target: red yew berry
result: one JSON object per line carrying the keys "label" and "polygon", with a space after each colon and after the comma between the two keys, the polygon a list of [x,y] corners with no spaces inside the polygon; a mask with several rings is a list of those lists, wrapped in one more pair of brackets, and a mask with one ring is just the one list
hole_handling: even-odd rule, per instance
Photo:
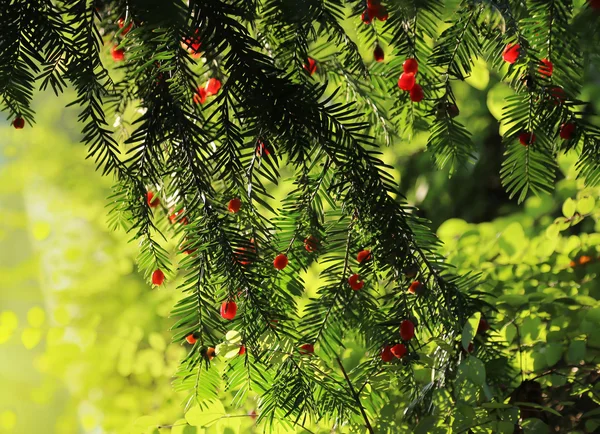
{"label": "red yew berry", "polygon": [[588,0],[588,5],[589,3],[590,8],[597,10],[600,10],[600,0]]}
{"label": "red yew berry", "polygon": [[230,200],[228,204],[228,208],[229,212],[233,213],[237,213],[240,210],[241,206],[241,200],[238,198],[234,198]]}
{"label": "red yew berry", "polygon": [[169,215],[169,219],[172,225],[173,224],[177,222],[178,222],[184,225],[188,225],[189,221],[187,217],[180,218],[179,216],[185,212],[185,209],[181,209],[175,212],[174,213],[174,208],[170,209],[171,214]]}
{"label": "red yew berry", "polygon": [[157,286],[161,286],[164,282],[165,278],[165,276],[162,270],[158,269],[156,269],[152,274],[152,283]]}
{"label": "red yew berry", "polygon": [[190,55],[194,58],[200,57],[200,50],[201,44],[199,34],[199,29],[197,29],[194,34],[193,38],[187,38],[181,43],[184,49],[186,49]]}
{"label": "red yew berry", "polygon": [[243,355],[246,353],[246,349],[245,345],[242,344],[238,353],[238,355],[242,356]]}
{"label": "red yew berry", "polygon": [[189,334],[191,335],[186,336],[186,338],[185,338],[187,342],[188,343],[192,345],[196,343],[197,341],[196,336],[195,338],[194,334]]}
{"label": "red yew berry", "polygon": [[582,255],[578,260],[579,265],[584,265],[593,261],[593,258],[590,256],[586,255]]}
{"label": "red yew berry", "polygon": [[124,29],[125,23],[125,19],[123,18],[119,18],[118,23],[119,28],[122,29],[123,29],[120,33],[124,36],[130,31],[133,25],[133,22],[132,22],[125,28]]}
{"label": "red yew berry", "polygon": [[207,98],[207,94],[206,90],[202,87],[199,87],[193,97],[193,102],[196,104],[203,104],[205,103]]}
{"label": "red yew berry", "polygon": [[417,103],[422,101],[424,97],[424,93],[422,87],[418,84],[415,83],[411,90],[410,91],[410,97],[411,101]]}
{"label": "red yew berry", "polygon": [[561,125],[560,132],[559,134],[562,140],[570,140],[573,136],[575,134],[576,126],[574,123],[566,123]]}
{"label": "red yew berry", "polygon": [[357,256],[357,261],[360,263],[362,263],[371,259],[372,257],[370,250],[365,249],[365,250],[360,251]]}
{"label": "red yew berry", "polygon": [[311,235],[304,240],[304,244],[305,250],[309,252],[313,252],[317,249],[318,245],[318,240],[313,236]]}
{"label": "red yew berry", "polygon": [[394,358],[394,356],[391,350],[391,347],[389,346],[385,346],[382,350],[380,355],[383,362],[387,362],[385,363],[392,361]]}
{"label": "red yew berry", "polygon": [[558,105],[564,103],[566,99],[566,94],[563,88],[559,86],[552,86],[548,91],[548,92],[550,96],[553,100],[554,105]]}
{"label": "red yew berry", "polygon": [[307,64],[304,64],[303,67],[311,76],[317,71],[317,64],[315,60],[309,57],[307,60]]}
{"label": "red yew berry", "polygon": [[23,129],[25,125],[25,120],[21,117],[19,116],[13,120],[12,124],[15,129]]}
{"label": "red yew berry", "polygon": [[314,345],[312,344],[307,344],[309,343],[305,344],[304,344],[299,347],[300,348],[299,352],[302,354],[313,354],[314,352]]}
{"label": "red yew berry", "polygon": [[257,414],[255,410],[251,410],[253,411],[248,412],[249,417],[254,420],[256,419],[258,415]]}
{"label": "red yew berry", "polygon": [[267,156],[270,155],[270,152],[268,148],[263,141],[259,139],[258,141],[258,145],[256,151],[257,155],[261,156],[263,155]]}
{"label": "red yew berry", "polygon": [[278,270],[283,270],[288,264],[288,259],[286,255],[284,254],[278,254],[273,261],[273,266]]}
{"label": "red yew berry", "polygon": [[351,288],[355,291],[362,289],[364,285],[364,281],[360,280],[360,276],[357,274],[353,274],[348,278],[348,282]]}
{"label": "red yew berry", "polygon": [[384,7],[386,6],[380,6],[377,11],[376,15],[375,15],[378,20],[382,21],[386,21],[388,18],[388,13],[386,8]]}
{"label": "red yew berry", "polygon": [[571,260],[569,264],[569,267],[574,268],[576,266],[576,262],[572,260]]}
{"label": "red yew berry", "polygon": [[215,357],[216,353],[215,354],[215,349],[212,347],[208,347],[205,353],[205,355],[206,359],[211,360]]}
{"label": "red yew berry", "polygon": [[231,301],[226,301],[222,303],[220,310],[220,314],[223,318],[228,320],[232,320],[235,318],[237,311],[237,305],[235,302]]}
{"label": "red yew berry", "polygon": [[400,335],[402,339],[402,340],[407,341],[411,340],[414,336],[414,324],[409,320],[403,320],[400,325]]}
{"label": "red yew berry", "polygon": [[518,44],[514,44],[508,43],[510,44],[507,44],[503,52],[503,60],[510,64],[514,64],[517,60],[520,54],[520,45]]}
{"label": "red yew berry", "polygon": [[422,284],[418,281],[413,281],[409,287],[408,292],[412,294],[420,294],[424,288]]}
{"label": "red yew berry", "polygon": [[117,48],[118,46],[119,45],[114,45],[111,50],[111,54],[114,61],[119,62],[125,60],[125,51],[126,50]]}
{"label": "red yew berry", "polygon": [[160,203],[160,198],[158,197],[154,197],[154,193],[150,191],[148,191],[147,194],[147,202],[148,206],[152,208],[156,208]]}
{"label": "red yew berry", "polygon": [[398,82],[398,86],[401,90],[408,91],[409,91],[414,87],[415,83],[415,77],[414,73],[406,73],[406,72],[400,75]]}
{"label": "red yew berry", "polygon": [[454,118],[458,116],[460,113],[459,108],[455,105],[457,104],[450,103],[446,106],[446,110],[450,118]]}
{"label": "red yew berry", "polygon": [[221,83],[218,79],[214,78],[210,78],[206,84],[205,87],[206,92],[207,96],[211,96],[217,94],[221,87]]}
{"label": "red yew berry", "polygon": [[536,137],[534,133],[530,132],[523,132],[519,134],[519,139],[520,143],[524,146],[528,146],[532,144],[536,141]]}
{"label": "red yew berry", "polygon": [[362,20],[364,24],[371,24],[372,20],[372,18],[369,13],[368,10],[366,10],[362,13],[361,17],[361,21]]}
{"label": "red yew berry", "polygon": [[403,71],[406,73],[411,73],[416,75],[418,71],[418,63],[416,59],[410,58],[406,59],[403,63]]}
{"label": "red yew berry", "polygon": [[481,318],[477,329],[477,334],[485,334],[490,328],[490,326],[488,322],[483,318]]}
{"label": "red yew berry", "polygon": [[384,59],[384,52],[381,46],[377,44],[374,50],[374,57],[375,61],[380,62],[382,62]]}
{"label": "red yew berry", "polygon": [[538,72],[542,75],[543,75],[547,77],[551,77],[553,73],[553,64],[550,60],[546,59],[542,59],[540,62],[541,64],[538,69]]}
{"label": "red yew berry", "polygon": [[391,353],[397,358],[401,358],[407,353],[407,349],[405,345],[401,343],[399,343],[391,347]]}

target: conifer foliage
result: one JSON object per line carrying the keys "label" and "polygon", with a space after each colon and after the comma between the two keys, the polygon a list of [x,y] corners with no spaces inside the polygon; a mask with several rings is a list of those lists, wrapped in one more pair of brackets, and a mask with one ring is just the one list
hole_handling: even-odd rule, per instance
{"label": "conifer foliage", "polygon": [[[580,175],[590,186],[600,183],[600,130],[586,118],[585,103],[577,99],[586,68],[598,60],[600,37],[597,1],[575,10],[570,0],[355,1],[291,0],[7,0],[0,5],[0,104],[17,130],[35,122],[31,102],[35,87],[61,92],[70,84],[75,90],[84,140],[100,171],[115,178],[110,217],[112,225],[128,230],[140,246],[139,267],[155,286],[169,285],[179,273],[183,296],[174,308],[174,340],[190,348],[177,373],[175,387],[190,392],[189,406],[215,396],[222,387],[237,391],[234,406],[252,392],[261,395],[258,422],[267,427],[282,421],[301,426],[308,421],[377,431],[377,415],[385,401],[390,379],[398,379],[403,392],[413,400],[405,415],[415,421],[434,410],[433,392],[463,380],[456,370],[466,360],[503,367],[497,341],[475,333],[473,318],[494,316],[479,297],[476,275],[456,276],[437,253],[438,241],[404,201],[380,156],[379,147],[395,139],[409,139],[415,131],[429,131],[428,148],[439,167],[455,171],[476,157],[477,150],[461,120],[452,84],[469,76],[475,58],[482,57],[516,92],[504,110],[506,152],[501,175],[507,190],[522,200],[529,194],[552,190],[558,152],[578,152]],[[317,260],[322,266],[319,294],[300,311],[297,301],[304,291],[302,273]],[[117,143],[109,126],[129,105],[141,108],[125,143]],[[293,173],[293,188],[280,207],[272,208],[268,185],[279,182],[282,168]],[[349,339],[363,345],[366,357],[349,370],[339,357]],[[346,29],[345,18],[354,20],[359,33],[375,50],[365,59]],[[488,399],[511,373],[498,368],[479,393]],[[414,365],[432,368],[431,382],[424,390],[416,387]],[[166,251],[161,238],[177,238],[178,252]],[[228,361],[224,372],[213,367],[215,357]]]}

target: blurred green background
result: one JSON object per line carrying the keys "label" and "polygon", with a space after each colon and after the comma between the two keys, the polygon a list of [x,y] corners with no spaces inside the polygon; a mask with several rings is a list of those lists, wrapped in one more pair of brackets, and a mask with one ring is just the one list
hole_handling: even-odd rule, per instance
{"label": "blurred green background", "polygon": [[[107,226],[106,207],[112,180],[95,172],[93,162],[85,159],[87,150],[80,143],[76,109],[63,107],[74,98],[70,93],[58,98],[47,92],[36,96],[37,125],[16,131],[5,121],[0,127],[0,433],[51,433],[157,432],[146,427],[172,423],[160,432],[202,432],[182,427],[184,395],[173,392],[170,382],[185,349],[170,342],[170,310],[178,296],[176,279],[157,290],[146,284],[133,263],[138,247],[122,232],[111,232]],[[513,92],[478,60],[472,78],[454,85],[463,124],[468,125],[478,149],[477,162],[449,179],[446,173],[436,170],[429,154],[424,151],[426,135],[420,135],[410,142],[398,141],[383,150],[385,161],[394,167],[393,173],[409,202],[419,207],[419,213],[432,221],[432,226],[446,242],[446,251],[461,268],[482,269],[482,265],[494,259],[479,251],[465,259],[456,253],[456,243],[469,228],[472,246],[504,229],[516,220],[523,229],[522,237],[539,237],[559,214],[564,200],[583,194],[583,185],[574,179],[573,157],[561,157],[561,171],[554,196],[530,199],[523,207],[508,199],[500,183],[499,172],[503,153],[499,120],[505,97]],[[253,417],[232,418],[206,432],[251,432]],[[581,98],[596,102],[600,100],[599,75],[595,72],[589,77]],[[309,295],[316,288],[317,270],[312,270],[306,278]],[[246,415],[257,407],[253,398],[235,414]],[[290,185],[283,183],[272,192],[276,199],[282,198]],[[571,233],[599,231],[593,221]],[[118,119],[113,119],[118,135],[125,134]],[[570,251],[561,255],[561,264],[569,260]],[[400,421],[402,415],[391,412],[389,417]],[[344,356],[357,359],[350,349]],[[586,193],[597,198],[597,190]],[[372,55],[365,47],[365,59]],[[170,251],[177,251],[174,240]],[[485,226],[473,225],[491,221]]]}

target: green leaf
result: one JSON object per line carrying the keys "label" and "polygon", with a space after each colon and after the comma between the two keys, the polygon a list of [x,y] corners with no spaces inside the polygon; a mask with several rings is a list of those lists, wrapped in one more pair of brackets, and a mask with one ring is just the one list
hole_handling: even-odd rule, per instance
{"label": "green leaf", "polygon": [[42,330],[37,328],[27,328],[22,331],[21,338],[22,342],[26,349],[30,349],[34,348],[40,341],[42,337]]}
{"label": "green leaf", "polygon": [[31,327],[38,328],[44,324],[46,315],[44,310],[40,306],[35,306],[28,310],[27,316],[27,320]]}
{"label": "green leaf", "polygon": [[209,401],[205,401],[203,406],[198,405],[194,406],[185,414],[185,418],[188,423],[193,426],[203,427],[207,427],[213,424],[226,415],[225,409],[222,403],[218,400],[211,400]]}
{"label": "green leaf", "polygon": [[437,422],[437,417],[433,416],[428,416],[423,418],[415,428],[414,430],[414,434],[426,434],[431,433]]}
{"label": "green leaf", "polygon": [[522,426],[524,434],[550,434],[550,429],[544,422],[539,419],[535,418],[529,418],[522,422],[521,426]]}
{"label": "green leaf", "polygon": [[465,366],[464,366],[466,377],[473,383],[479,386],[483,386],[485,384],[486,376],[485,366],[483,362],[479,359],[473,356],[469,356],[466,360]]}
{"label": "green leaf", "polygon": [[562,417],[562,415],[557,411],[549,407],[540,405],[535,403],[521,402],[515,402],[514,404],[518,406],[524,406],[533,408],[548,412],[560,417]]}
{"label": "green leaf", "polygon": [[230,344],[234,344],[239,346],[240,343],[241,345],[241,335],[238,331],[234,330],[231,330],[227,332],[225,336],[225,340]]}
{"label": "green leaf", "polygon": [[575,201],[573,199],[569,198],[563,203],[562,209],[563,215],[567,218],[571,218],[574,214],[576,210],[577,205]]}
{"label": "green leaf", "polygon": [[469,345],[473,340],[476,334],[477,329],[479,325],[481,314],[480,312],[475,312],[477,313],[473,314],[465,324],[462,331],[462,345],[465,350],[468,350]]}
{"label": "green leaf", "polygon": [[553,342],[546,345],[543,349],[543,353],[545,357],[548,367],[551,367],[557,363],[562,357],[564,350],[562,343]]}
{"label": "green leaf", "polygon": [[581,340],[575,340],[570,343],[567,352],[567,361],[573,363],[577,363],[581,361],[585,358],[586,350],[586,342]]}
{"label": "green leaf", "polygon": [[583,215],[589,214],[594,210],[595,206],[595,201],[594,197],[590,196],[582,196],[577,202],[577,207],[576,207],[578,212]]}

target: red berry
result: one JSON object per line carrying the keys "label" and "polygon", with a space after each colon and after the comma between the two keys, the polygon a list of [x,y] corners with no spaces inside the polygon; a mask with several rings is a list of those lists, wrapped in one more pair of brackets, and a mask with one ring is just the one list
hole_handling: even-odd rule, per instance
{"label": "red berry", "polygon": [[284,254],[280,254],[275,257],[275,258],[273,262],[274,267],[278,270],[283,270],[288,264],[288,259],[286,255]]}
{"label": "red berry", "polygon": [[154,197],[154,193],[150,191],[148,191],[147,194],[147,203],[149,206],[149,207],[153,208],[157,207],[160,203],[160,198],[158,197]]}
{"label": "red berry", "polygon": [[311,77],[317,70],[317,64],[315,60],[309,57],[307,60],[307,64],[304,64],[303,67],[306,71],[310,73]]}
{"label": "red berry", "polygon": [[191,334],[187,336],[186,337],[186,341],[190,344],[192,345],[196,343],[197,341],[197,340],[194,335],[195,334]]}
{"label": "red berry", "polygon": [[566,123],[561,125],[559,136],[564,140],[570,140],[573,136],[575,132],[577,126],[573,123]]}
{"label": "red berry", "polygon": [[399,343],[391,347],[391,353],[397,358],[401,358],[407,353],[407,349],[405,345],[401,343]]}
{"label": "red berry", "polygon": [[206,101],[208,95],[206,89],[203,87],[199,87],[193,97],[193,102],[197,104],[204,104]]}
{"label": "red berry", "polygon": [[470,342],[467,348],[467,352],[470,353],[472,353],[474,349],[474,345],[473,342]]}
{"label": "red berry", "polygon": [[361,17],[361,21],[362,20],[364,24],[371,24],[372,20],[372,19],[367,9],[362,13]]}
{"label": "red berry", "polygon": [[483,318],[481,318],[477,329],[477,334],[483,334],[489,330],[490,328],[489,323]]}
{"label": "red berry", "polygon": [[424,93],[422,87],[418,84],[415,83],[411,90],[410,91],[410,97],[411,101],[417,103],[422,101],[424,97]]}
{"label": "red berry", "polygon": [[313,252],[317,249],[318,245],[318,240],[314,237],[311,235],[304,240],[304,246],[307,252]]}
{"label": "red berry", "polygon": [[411,73],[416,75],[418,71],[418,63],[416,59],[410,58],[406,59],[403,63],[403,71],[406,73]]}
{"label": "red berry", "polygon": [[378,20],[382,21],[386,21],[388,18],[388,13],[386,8],[384,7],[386,6],[380,6],[377,10],[375,15]]}
{"label": "red berry", "polygon": [[446,106],[446,110],[450,118],[454,118],[458,116],[461,113],[456,105],[456,104],[451,103]]}
{"label": "red berry", "polygon": [[12,124],[15,129],[23,129],[25,125],[25,120],[21,117],[19,116],[13,120]]}
{"label": "red berry", "polygon": [[382,62],[384,59],[384,52],[381,46],[377,44],[374,50],[374,59],[378,62]]}
{"label": "red berry", "polygon": [[300,348],[299,352],[302,354],[313,354],[314,352],[314,345],[312,344],[304,344],[300,346]]}
{"label": "red berry", "polygon": [[235,318],[237,311],[237,305],[235,302],[231,301],[224,301],[221,306],[220,313],[223,318],[228,320],[232,320]]}
{"label": "red berry", "polygon": [[510,44],[507,44],[503,52],[503,60],[510,64],[514,64],[517,60],[520,54],[520,45],[518,44],[514,44],[508,43]]}
{"label": "red berry", "polygon": [[257,414],[255,410],[253,410],[248,413],[248,414],[251,419],[255,420],[257,418]]}
{"label": "red berry", "polygon": [[593,258],[590,256],[586,255],[582,255],[578,260],[579,265],[584,265],[593,261]]}
{"label": "red berry", "polygon": [[119,62],[125,60],[125,50],[123,49],[119,49],[118,50],[117,45],[114,45],[111,50],[111,54],[114,61]]}
{"label": "red berry", "polygon": [[589,3],[590,8],[598,10],[600,10],[600,0],[588,0],[588,5]]}
{"label": "red berry", "polygon": [[408,292],[412,294],[417,294],[421,293],[423,289],[423,285],[418,281],[413,281],[409,287]]}
{"label": "red berry", "polygon": [[536,141],[536,137],[534,133],[527,132],[523,132],[519,134],[519,139],[520,143],[524,146],[528,146],[532,144]]}
{"label": "red berry", "polygon": [[414,336],[414,324],[409,320],[403,320],[400,325],[400,334],[401,338],[405,341],[407,341],[413,338]]}
{"label": "red berry", "polygon": [[250,254],[255,254],[254,241],[250,240],[252,246],[248,248],[242,247],[237,248],[234,252],[234,259],[240,264],[245,266],[251,264],[251,258]]}
{"label": "red berry", "polygon": [[415,83],[415,77],[414,73],[406,73],[401,74],[398,81],[398,85],[400,89],[405,91],[409,91],[414,87]]}
{"label": "red berry", "polygon": [[205,356],[208,360],[212,360],[215,356],[215,349],[212,347],[208,347],[206,351]]}
{"label": "red berry", "polygon": [[246,349],[245,345],[242,344],[239,351],[238,355],[240,355],[240,356],[245,354],[246,353]]}
{"label": "red berry", "polygon": [[362,289],[364,285],[364,281],[360,280],[360,276],[357,274],[353,274],[348,278],[348,282],[351,288],[356,291]]}
{"label": "red berry", "polygon": [[[121,31],[121,34],[124,36],[130,31],[133,25],[133,22],[131,22],[125,29]],[[119,18],[118,23],[119,28],[122,29],[124,28],[125,22],[124,18]]]}
{"label": "red berry", "polygon": [[173,224],[177,222],[178,222],[186,226],[189,222],[188,218],[184,216],[183,218],[178,217],[185,212],[185,209],[181,209],[175,212],[174,213],[174,208],[171,208],[170,211],[169,219],[172,225]]}
{"label": "red berry", "polygon": [[156,269],[152,274],[152,282],[154,285],[159,286],[163,284],[165,279],[165,276],[162,270],[158,269]]}
{"label": "red berry", "polygon": [[372,257],[370,250],[365,250],[367,249],[360,251],[357,256],[357,261],[360,263],[362,263],[371,259]]}
{"label": "red berry", "polygon": [[214,78],[210,78],[206,84],[205,87],[206,92],[207,96],[211,96],[217,94],[221,87],[221,83],[218,79]]}
{"label": "red berry", "polygon": [[240,210],[241,206],[241,200],[238,198],[234,198],[230,200],[228,204],[228,210],[232,213],[236,213]]}
{"label": "red berry", "polygon": [[553,64],[550,60],[546,59],[541,59],[541,64],[538,69],[538,72],[542,75],[549,77],[551,77],[553,73]]}
{"label": "red berry", "polygon": [[258,142],[257,150],[256,151],[257,155],[262,156],[263,154],[266,156],[270,155],[270,152],[268,148],[264,143],[264,142],[259,139]]}
{"label": "red berry", "polygon": [[390,346],[386,346],[382,349],[381,354],[381,358],[383,362],[389,362],[393,360],[394,358],[394,356],[391,350],[391,348]]}

